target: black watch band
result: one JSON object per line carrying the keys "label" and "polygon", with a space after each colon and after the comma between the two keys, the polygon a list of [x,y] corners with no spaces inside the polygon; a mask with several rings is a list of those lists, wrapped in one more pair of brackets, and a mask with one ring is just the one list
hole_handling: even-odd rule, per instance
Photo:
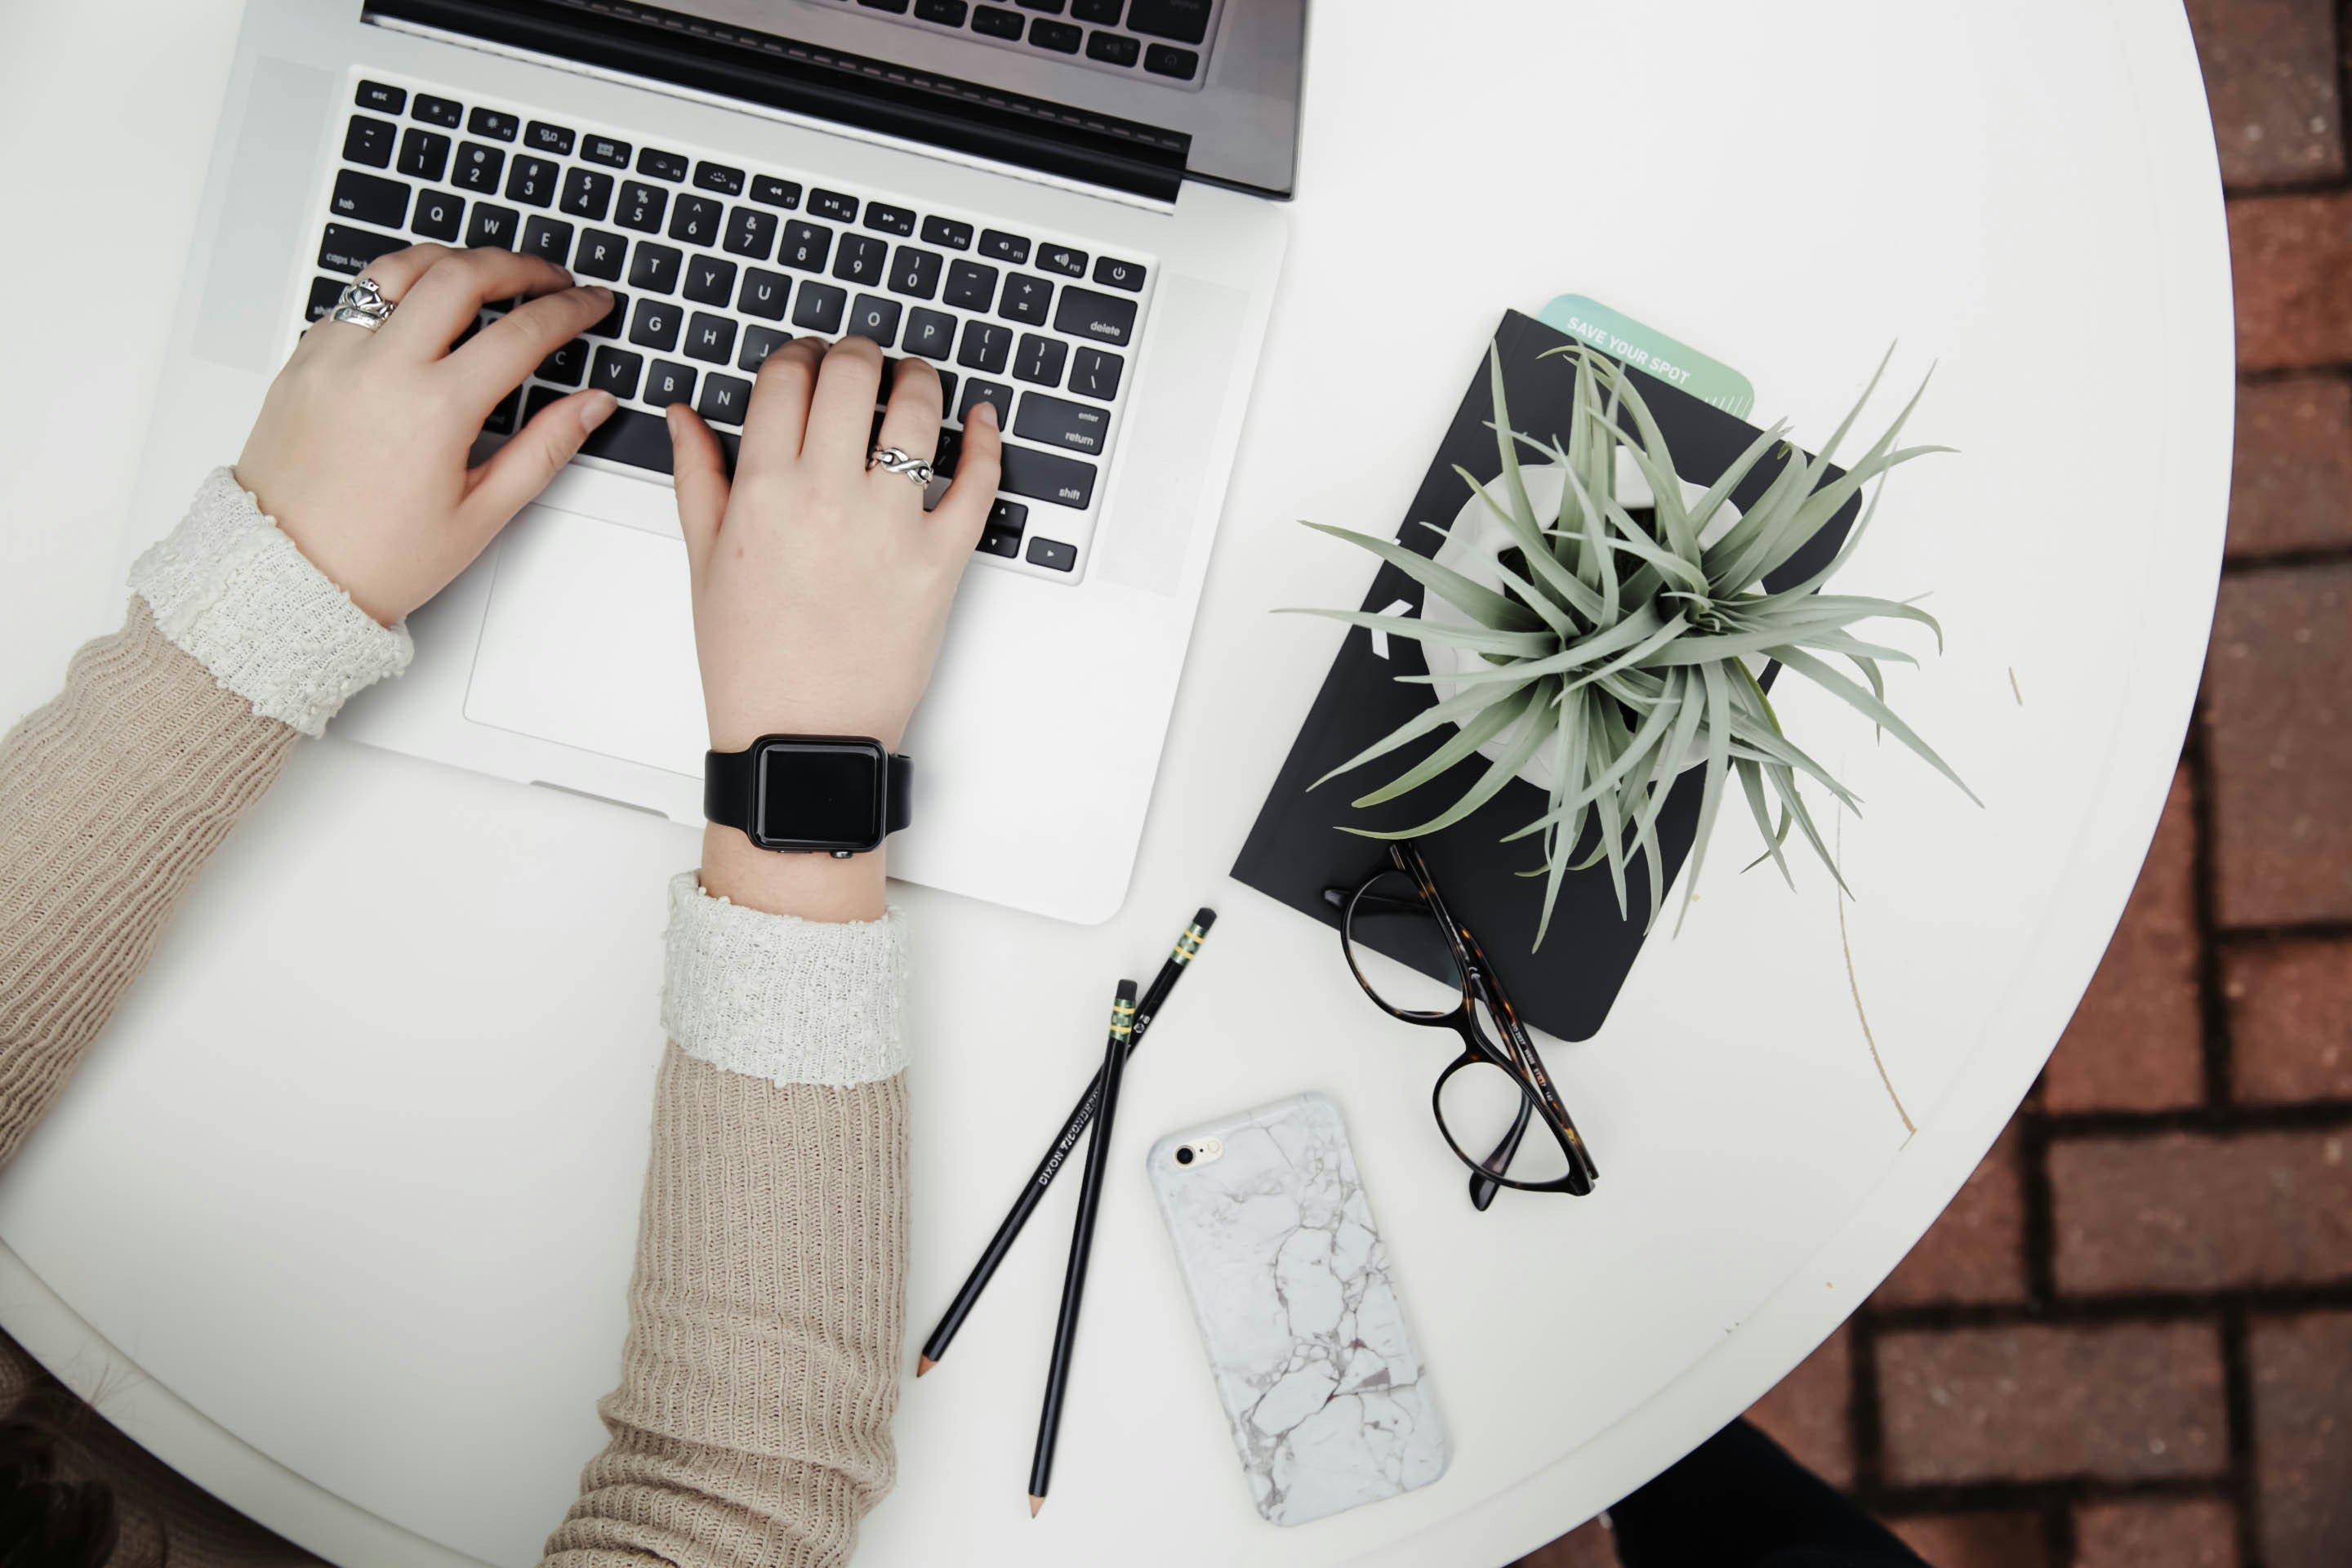
{"label": "black watch band", "polygon": [[[704,811],[709,821],[740,830],[758,847],[849,855],[877,848],[887,835],[905,829],[910,824],[912,764],[908,757],[887,752],[878,742],[861,737],[770,735],[738,752],[706,752]],[[878,799],[868,820],[844,834],[842,823],[828,824],[824,831],[793,820],[770,820],[760,797],[763,760],[792,753],[804,760],[810,753],[857,757],[878,768]]]}

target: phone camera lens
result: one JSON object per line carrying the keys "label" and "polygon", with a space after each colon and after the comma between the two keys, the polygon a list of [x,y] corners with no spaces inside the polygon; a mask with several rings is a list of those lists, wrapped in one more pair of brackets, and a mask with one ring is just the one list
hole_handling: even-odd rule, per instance
{"label": "phone camera lens", "polygon": [[1190,1145],[1180,1147],[1175,1152],[1175,1162],[1181,1165],[1190,1165],[1194,1160],[1194,1152]]}

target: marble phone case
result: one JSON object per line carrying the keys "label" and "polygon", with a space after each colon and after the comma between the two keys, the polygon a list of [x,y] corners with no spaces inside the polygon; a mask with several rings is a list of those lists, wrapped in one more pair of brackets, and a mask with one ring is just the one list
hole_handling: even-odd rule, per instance
{"label": "marble phone case", "polygon": [[[1382,1242],[1360,1184],[1344,1123],[1331,1098],[1313,1091],[1162,1138],[1148,1154],[1150,1176],[1170,1232],[1216,1384],[1259,1512],[1273,1524],[1295,1525],[1425,1485],[1444,1473],[1451,1448],[1402,1313]],[[1176,1149],[1209,1137],[1223,1141],[1222,1156],[1180,1166]]]}

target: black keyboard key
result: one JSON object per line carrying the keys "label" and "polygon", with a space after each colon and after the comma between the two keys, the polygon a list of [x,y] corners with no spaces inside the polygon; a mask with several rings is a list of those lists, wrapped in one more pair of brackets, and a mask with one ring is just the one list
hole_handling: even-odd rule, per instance
{"label": "black keyboard key", "polygon": [[1055,16],[1061,15],[1066,7],[1066,0],[1015,0],[1015,4],[1024,9]]}
{"label": "black keyboard key", "polygon": [[617,281],[621,277],[627,247],[626,237],[591,227],[583,233],[572,266],[576,275],[604,281]]}
{"label": "black keyboard key", "polygon": [[798,208],[803,188],[796,183],[763,174],[751,177],[750,190],[751,199],[763,205],[787,209]]}
{"label": "black keyboard key", "polygon": [[916,216],[911,210],[878,203],[869,203],[863,226],[868,229],[904,237],[913,236]]}
{"label": "black keyboard key", "polygon": [[1040,537],[1029,541],[1025,557],[1030,563],[1062,572],[1069,572],[1074,569],[1076,559],[1076,546]]}
{"label": "black keyboard key", "polygon": [[1196,46],[1206,38],[1213,0],[1132,0],[1127,24],[1130,31]]}
{"label": "black keyboard key", "polygon": [[740,169],[701,160],[695,164],[692,183],[698,188],[728,195],[741,195],[744,189],[745,173]]}
{"label": "black keyboard key", "polygon": [[635,397],[644,363],[643,356],[617,348],[607,346],[597,349],[590,374],[590,384],[625,401]]}
{"label": "black keyboard key", "polygon": [[1070,335],[1122,347],[1129,343],[1139,309],[1136,300],[1076,288],[1066,288],[1055,317],[1055,330]]}
{"label": "black keyboard key", "polygon": [[715,246],[719,239],[724,210],[722,203],[705,197],[680,195],[675,203],[667,231],[669,237],[699,246]]}
{"label": "black keyboard key", "polygon": [[739,368],[756,374],[771,353],[791,340],[791,334],[773,329],[747,324],[743,329],[742,344],[737,362]]}
{"label": "black keyboard key", "polygon": [[463,189],[480,194],[497,195],[506,156],[502,150],[472,142],[460,143],[455,168],[450,176],[450,182]]}
{"label": "black keyboard key", "polygon": [[520,123],[516,116],[479,107],[472,110],[467,122],[469,131],[474,134],[503,142],[515,142],[520,131]]}
{"label": "black keyboard key", "polygon": [[936,361],[946,361],[953,348],[957,324],[954,318],[943,312],[916,307],[909,314],[902,346],[907,353]]}
{"label": "black keyboard key", "polygon": [[888,285],[892,291],[924,300],[931,299],[937,290],[944,258],[937,253],[902,246],[897,248],[891,262]]}
{"label": "black keyboard key", "polygon": [[956,419],[960,423],[968,423],[971,409],[980,402],[992,403],[997,412],[1000,427],[1009,423],[1015,395],[1013,387],[998,382],[971,378],[966,382],[961,404],[957,405]]}
{"label": "black keyboard key", "polygon": [[999,498],[992,504],[978,549],[1007,558],[1017,558],[1021,538],[1025,526],[1027,509],[1022,503]]}
{"label": "black keyboard key", "polygon": [[908,0],[858,0],[858,5],[895,15],[905,15],[908,7]]}
{"label": "black keyboard key", "polygon": [[337,216],[392,228],[399,228],[406,218],[410,187],[400,182],[348,169],[339,172],[331,200],[331,207]]}
{"label": "black keyboard key", "polygon": [[847,294],[845,289],[813,279],[803,281],[798,289],[792,318],[793,325],[818,333],[831,336],[840,331]]}
{"label": "black keyboard key", "polygon": [[1108,410],[1032,392],[1023,396],[1013,431],[1020,437],[1051,446],[1098,457],[1103,450],[1109,424]]}
{"label": "black keyboard key", "polygon": [[1132,68],[1139,58],[1140,45],[1135,38],[1110,31],[1096,30],[1088,37],[1085,50],[1088,58],[1125,68]]}
{"label": "black keyboard key", "polygon": [[1012,346],[1013,334],[1010,329],[997,323],[971,319],[964,323],[957,363],[963,367],[993,374],[1003,373],[1007,364]]}
{"label": "black keyboard key", "polygon": [[752,383],[737,378],[712,373],[706,377],[698,410],[706,421],[740,426],[743,421],[752,391]]}
{"label": "black keyboard key", "polygon": [[628,279],[633,287],[665,293],[675,292],[678,283],[683,259],[682,253],[672,247],[641,241],[636,247]]}
{"label": "black keyboard key", "polygon": [[974,227],[968,223],[935,216],[927,217],[922,221],[921,235],[926,243],[954,250],[965,250],[971,247],[974,237]]}
{"label": "black keyboard key", "polygon": [[746,268],[736,307],[746,314],[773,321],[783,320],[790,289],[790,279],[782,274],[758,268]]}
{"label": "black keyboard key", "polygon": [[482,202],[476,202],[467,226],[465,243],[467,247],[490,247],[513,250],[519,236],[520,215],[516,210]]}
{"label": "black keyboard key", "polygon": [[855,222],[860,206],[857,199],[841,193],[817,188],[811,191],[808,197],[808,209],[814,216],[845,223]]}
{"label": "black keyboard key", "polygon": [[626,169],[629,165],[632,151],[632,144],[610,137],[590,134],[582,141],[579,155],[585,161],[617,169]]}
{"label": "black keyboard key", "polygon": [[635,309],[628,341],[642,347],[667,352],[674,352],[680,337],[682,308],[667,300],[640,300]]}
{"label": "black keyboard key", "polygon": [[559,166],[552,162],[518,153],[511,161],[504,193],[509,199],[534,206],[546,207],[551,206],[558,192]]}
{"label": "black keyboard key", "polygon": [[1125,0],[1072,0],[1070,14],[1074,20],[1099,26],[1108,26],[1118,25]]}
{"label": "black keyboard key", "polygon": [[1035,263],[1040,268],[1078,278],[1084,278],[1088,258],[1087,253],[1063,246],[1047,244],[1038,247]]}
{"label": "black keyboard key", "polygon": [[959,378],[956,373],[943,369],[935,369],[941,384],[942,410],[952,408]]}
{"label": "black keyboard key", "polygon": [[364,115],[354,114],[350,120],[342,152],[344,161],[378,168],[388,168],[391,164],[395,146],[396,128],[389,122]]}
{"label": "black keyboard key", "polygon": [[1000,300],[998,313],[1005,318],[1029,325],[1042,325],[1047,319],[1050,304],[1055,289],[1051,282],[1035,275],[1016,273],[1007,279]]}
{"label": "black keyboard key", "polygon": [[397,163],[399,172],[413,178],[428,181],[440,181],[445,175],[452,145],[452,138],[436,132],[413,127],[404,132]]}
{"label": "black keyboard key", "polygon": [[362,79],[358,88],[355,101],[359,107],[373,110],[384,114],[398,116],[405,106],[407,98],[405,89]]}
{"label": "black keyboard key", "polygon": [[1036,334],[1023,334],[1013,359],[1013,373],[1017,379],[1049,387],[1059,385],[1069,346],[1057,340],[1048,339]]}
{"label": "black keyboard key", "polygon": [[485,420],[483,428],[486,433],[504,435],[511,434],[516,427],[520,409],[521,394],[519,388],[501,401]]}
{"label": "black keyboard key", "polygon": [[570,224],[532,216],[525,223],[520,248],[523,254],[540,257],[560,267],[566,265],[571,256],[573,227]]}
{"label": "black keyboard key", "polygon": [[887,350],[896,341],[902,308],[898,301],[870,294],[859,294],[851,309],[847,329],[848,334],[866,337]]}
{"label": "black keyboard key", "polygon": [[969,8],[967,0],[915,0],[914,13],[918,19],[950,27],[961,28],[964,25]]}
{"label": "black keyboard key", "polygon": [[568,156],[573,152],[576,137],[572,130],[533,120],[525,128],[523,144],[534,151],[555,156]]}
{"label": "black keyboard key", "polygon": [[1089,505],[1097,472],[1093,465],[1076,458],[1007,443],[1003,451],[1003,473],[999,489],[1031,499],[1055,501],[1082,510]]}
{"label": "black keyboard key", "polygon": [[1024,21],[1018,12],[998,6],[981,5],[975,8],[971,24],[973,31],[1000,39],[1020,39],[1024,29]]}
{"label": "black keyboard key", "polygon": [[604,316],[587,329],[588,335],[619,340],[625,329],[630,308],[629,295],[614,289],[612,293],[612,305]]}
{"label": "black keyboard key", "polygon": [[456,101],[432,95],[419,93],[411,107],[410,115],[412,119],[446,129],[457,129],[461,125],[463,117],[461,106]]}
{"label": "black keyboard key", "polygon": [[581,385],[587,368],[590,346],[584,338],[576,339],[554,351],[542,361],[535,373],[540,379],[572,387]]}
{"label": "black keyboard key", "polygon": [[1199,56],[1193,51],[1161,44],[1151,44],[1145,52],[1145,69],[1151,73],[1186,80],[1192,79],[1198,67]]}
{"label": "black keyboard key", "polygon": [[434,240],[454,243],[459,237],[465,204],[462,198],[439,191],[426,190],[417,199],[411,228],[416,235]]}
{"label": "black keyboard key", "polygon": [[879,286],[883,279],[888,249],[887,242],[860,234],[842,235],[832,272],[834,277],[853,284]]}
{"label": "black keyboard key", "polygon": [[688,177],[688,161],[682,155],[648,147],[639,151],[636,163],[637,171],[641,174],[674,183],[681,183]]}
{"label": "black keyboard key", "polygon": [[562,210],[574,216],[595,222],[604,221],[608,215],[615,183],[614,176],[589,169],[575,167],[565,173],[559,205]]}
{"label": "black keyboard key", "polygon": [[400,237],[331,223],[327,224],[316,263],[321,269],[356,275],[383,255],[405,247],[408,242]]}
{"label": "black keyboard key", "polygon": [[1123,370],[1123,360],[1118,355],[1082,346],[1077,349],[1073,360],[1068,388],[1077,394],[1108,402],[1116,396]]}
{"label": "black keyboard key", "polygon": [[1041,16],[1032,20],[1027,33],[1031,46],[1059,53],[1076,55],[1079,50],[1083,37],[1083,29],[1066,22],[1052,20]]}
{"label": "black keyboard key", "polygon": [[647,375],[644,390],[644,400],[656,408],[665,408],[674,403],[691,403],[698,373],[691,367],[667,361],[655,361]]}
{"label": "black keyboard key", "polygon": [[1029,258],[1031,242],[1025,237],[993,229],[983,230],[980,238],[980,254],[1013,265],[1025,264]]}
{"label": "black keyboard key", "polygon": [[729,318],[697,311],[689,319],[685,334],[685,351],[690,357],[724,365],[732,358],[738,324]]}
{"label": "black keyboard key", "polygon": [[322,319],[338,304],[344,283],[338,279],[316,278],[310,287],[306,308],[306,320],[314,322]]}
{"label": "black keyboard key", "polygon": [[803,270],[822,272],[828,257],[833,231],[815,224],[795,220],[786,222],[776,258],[781,264]]}
{"label": "black keyboard key", "polygon": [[772,254],[781,221],[772,215],[740,206],[730,210],[723,240],[724,247],[730,252],[758,260],[766,260]]}
{"label": "black keyboard key", "polygon": [[623,226],[646,233],[659,233],[667,205],[668,194],[658,187],[634,181],[622,183],[614,221]]}
{"label": "black keyboard key", "polygon": [[625,407],[616,410],[583,442],[583,453],[666,475],[673,471],[673,448],[664,417]]}
{"label": "black keyboard key", "polygon": [[956,259],[948,268],[944,301],[950,305],[978,311],[986,311],[992,301],[997,276],[995,268],[973,261]]}
{"label": "black keyboard key", "polygon": [[1103,256],[1096,260],[1093,269],[1093,280],[1097,283],[1131,292],[1140,292],[1145,281],[1147,269],[1141,265]]}
{"label": "black keyboard key", "polygon": [[713,256],[698,256],[689,258],[686,268],[683,293],[689,300],[724,308],[733,296],[737,267],[735,263]]}

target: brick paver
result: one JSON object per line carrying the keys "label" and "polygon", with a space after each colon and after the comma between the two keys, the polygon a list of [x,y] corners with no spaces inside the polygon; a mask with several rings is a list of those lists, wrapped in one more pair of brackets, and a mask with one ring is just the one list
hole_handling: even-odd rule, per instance
{"label": "brick paver", "polygon": [[2213,793],[2218,916],[2232,927],[2352,920],[2352,563],[2233,574],[2223,581],[2206,675],[2205,718]]}
{"label": "brick paver", "polygon": [[2209,1499],[2136,1499],[2084,1504],[2075,1510],[2075,1568],[2239,1568],[2236,1513],[2226,1501]]}
{"label": "brick paver", "polygon": [[2233,187],[2307,181],[2343,174],[2345,164],[2338,119],[2333,8],[2328,0],[2190,0],[2188,9],[2200,57],[2224,181]]}
{"label": "brick paver", "polygon": [[2023,1229],[2023,1198],[2018,1139],[2013,1130],[1999,1139],[1936,1224],[1881,1285],[1872,1300],[1881,1305],[1937,1301],[1992,1302],[2023,1300],[2026,1292]]}
{"label": "brick paver", "polygon": [[1748,1412],[1748,1418],[1817,1474],[1839,1488],[1850,1486],[1855,1477],[1852,1436],[1852,1374],[1851,1331],[1842,1327]]}
{"label": "brick paver", "polygon": [[2266,1568],[2340,1568],[2352,1562],[2352,1311],[2305,1314],[2255,1322],[2248,1334],[2254,1403],[2254,1453],[2261,1499],[2259,1532]]}
{"label": "brick paver", "polygon": [[2054,1568],[2048,1552],[2046,1528],[2041,1517],[2032,1512],[1997,1511],[1895,1518],[1887,1521],[1896,1533],[1935,1568]]}
{"label": "brick paver", "polygon": [[2185,770],[2178,770],[2140,877],[2108,950],[2050,1060],[2042,1086],[2045,1108],[2053,1111],[2167,1109],[2195,1104],[2203,1094],[2203,1024],[2199,980],[2200,952],[2195,899],[2196,830],[2191,783]]}
{"label": "brick paver", "polygon": [[2352,192],[2232,198],[2226,205],[2235,289],[2238,362],[2242,371],[2302,369],[2352,362]]}
{"label": "brick paver", "polygon": [[2060,1289],[2073,1295],[2210,1290],[2237,1286],[2352,1281],[2352,1128],[2063,1140],[2050,1148],[2050,1173],[2057,1221],[2055,1274]]}
{"label": "brick paver", "polygon": [[2326,374],[2243,385],[2238,394],[2236,435],[2227,548],[2232,559],[2254,560],[2283,553],[2352,546],[2352,379]]}
{"label": "brick paver", "polygon": [[2352,1100],[2352,939],[2309,939],[2240,948],[2225,953],[2222,969],[2232,1046],[2232,1081],[2234,1095],[2246,1101],[2287,1102],[2324,1100]]}

